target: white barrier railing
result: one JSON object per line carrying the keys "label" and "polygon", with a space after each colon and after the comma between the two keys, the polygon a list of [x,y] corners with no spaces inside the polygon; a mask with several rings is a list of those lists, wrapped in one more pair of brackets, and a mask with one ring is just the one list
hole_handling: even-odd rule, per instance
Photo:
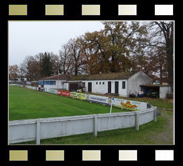
{"label": "white barrier railing", "polygon": [[93,132],[96,137],[98,131],[102,131],[118,129],[124,128],[135,127],[138,131],[140,125],[147,123],[151,121],[156,121],[156,107],[153,107],[145,111],[138,111],[118,113],[101,114],[89,115],[75,116],[59,117],[55,118],[37,119],[23,120],[19,120],[9,121],[9,144],[29,141],[36,140],[36,144],[40,144],[40,139],[44,139],[51,138],[67,136],[79,134],[89,133]]}
{"label": "white barrier railing", "polygon": [[26,86],[26,88],[36,90],[38,90],[38,87],[28,86]]}

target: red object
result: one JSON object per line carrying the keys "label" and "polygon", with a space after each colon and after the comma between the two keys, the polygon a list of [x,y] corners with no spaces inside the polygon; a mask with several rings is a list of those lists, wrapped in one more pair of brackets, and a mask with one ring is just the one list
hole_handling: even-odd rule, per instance
{"label": "red object", "polygon": [[126,104],[130,104],[130,101],[127,101]]}
{"label": "red object", "polygon": [[57,91],[58,95],[69,97],[70,97],[70,92],[61,90],[59,90]]}

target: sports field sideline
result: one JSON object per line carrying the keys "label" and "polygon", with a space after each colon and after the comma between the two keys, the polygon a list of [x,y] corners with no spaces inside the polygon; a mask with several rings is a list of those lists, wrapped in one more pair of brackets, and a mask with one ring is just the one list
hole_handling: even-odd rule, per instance
{"label": "sports field sideline", "polygon": [[[31,119],[44,118],[54,117],[69,116],[83,115],[92,114],[96,114],[109,113],[110,111],[110,107],[95,103],[91,103],[87,101],[83,101],[76,99],[69,98],[58,95],[42,92],[29,89],[16,86],[9,86],[9,120]],[[112,112],[120,112],[124,111],[118,108],[113,107]]]}
{"label": "sports field sideline", "polygon": [[[9,86],[9,120],[30,119],[66,116],[81,115],[92,114],[105,113],[109,113],[111,107],[107,106],[103,106],[102,104],[90,103],[86,101],[81,101],[77,99],[74,99],[52,94],[51,93],[41,92],[29,89],[16,86]],[[136,131],[133,127],[131,128],[123,129],[101,132],[98,133],[98,137],[94,137],[93,133],[64,137],[56,138],[41,140],[41,144],[126,144],[168,144],[172,145],[173,141],[173,124],[172,126],[173,118],[173,112],[167,111],[162,110],[162,116],[157,116],[157,122],[151,122],[140,126],[140,130]],[[113,112],[122,112],[123,110],[117,108],[113,108]],[[164,103],[159,99],[152,99],[156,101],[155,104]],[[29,141],[21,144],[35,144],[35,141]]]}

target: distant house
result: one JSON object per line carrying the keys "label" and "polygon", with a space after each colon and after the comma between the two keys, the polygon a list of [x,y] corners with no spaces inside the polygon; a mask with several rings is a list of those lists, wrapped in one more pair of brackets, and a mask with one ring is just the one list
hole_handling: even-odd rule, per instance
{"label": "distant house", "polygon": [[167,76],[163,76],[161,79],[160,77],[156,75],[152,75],[151,77],[153,80],[153,84],[158,85],[162,85],[160,84],[164,85],[168,85],[168,77]]}
{"label": "distant house", "polygon": [[153,84],[157,84],[155,85],[160,84],[160,78],[156,75],[152,75],[151,77],[153,80]]}
{"label": "distant house", "polygon": [[141,71],[136,71],[134,72],[128,72],[110,73],[102,74],[88,75],[84,75],[74,76],[69,79],[65,84],[67,85],[67,90],[76,89],[80,86],[82,86],[86,92],[99,93],[99,94],[112,93],[117,94],[120,96],[128,97],[131,92],[135,91],[137,92],[141,90],[141,89],[140,85],[151,84],[152,84],[152,77],[151,79],[148,75]]}
{"label": "distant house", "polygon": [[63,83],[70,78],[68,77],[70,76],[63,74],[59,75],[57,75],[41,78],[38,82],[38,84],[45,88],[50,89],[65,89],[68,88],[64,86],[67,86]]}

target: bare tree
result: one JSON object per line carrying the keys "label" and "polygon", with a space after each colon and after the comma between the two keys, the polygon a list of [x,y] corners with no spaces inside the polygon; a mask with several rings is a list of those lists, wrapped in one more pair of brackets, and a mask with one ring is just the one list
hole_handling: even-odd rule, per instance
{"label": "bare tree", "polygon": [[149,46],[151,47],[155,47],[160,49],[164,48],[166,55],[167,66],[168,78],[168,82],[171,87],[172,91],[173,91],[173,27],[173,22],[171,21],[154,21],[156,22],[152,22],[148,23],[150,38]]}
{"label": "bare tree", "polygon": [[73,60],[69,52],[69,46],[70,45],[67,44],[63,45],[61,51],[60,49],[59,54],[60,60],[61,70],[63,74],[66,74],[72,72],[70,71],[72,64]]}
{"label": "bare tree", "polygon": [[71,67],[70,65],[72,71],[74,75],[78,75],[80,72],[80,67],[82,63],[81,60],[82,62],[81,55],[81,51],[80,42],[79,40],[81,39],[77,38],[79,39],[70,39],[68,43],[69,51],[69,55],[72,61],[71,63]]}
{"label": "bare tree", "polygon": [[34,80],[38,80],[40,77],[40,66],[39,61],[36,61],[35,57],[31,56],[27,56],[21,65],[21,73],[24,73],[24,75],[27,79],[31,81]]}
{"label": "bare tree", "polygon": [[9,78],[13,80],[14,80],[18,78],[18,66],[16,65],[11,65],[13,66],[9,66]]}
{"label": "bare tree", "polygon": [[52,70],[55,75],[56,75],[61,72],[61,68],[60,65],[61,67],[61,62],[59,56],[52,53],[50,55],[52,66]]}

